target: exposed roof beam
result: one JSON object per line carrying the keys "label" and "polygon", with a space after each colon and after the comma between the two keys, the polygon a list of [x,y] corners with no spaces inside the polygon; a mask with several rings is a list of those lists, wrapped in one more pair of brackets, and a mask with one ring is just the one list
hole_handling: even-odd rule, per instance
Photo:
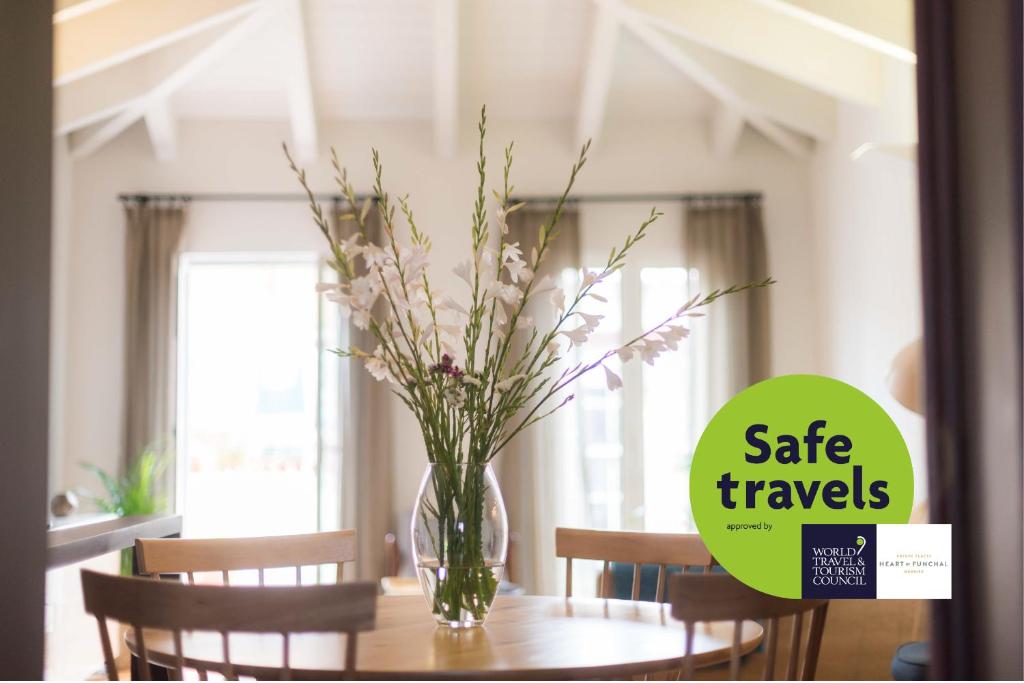
{"label": "exposed roof beam", "polygon": [[152,104],[145,114],[145,122],[154,151],[155,156],[159,162],[173,161],[177,155],[176,119],[168,104],[167,100],[165,99]]}
{"label": "exposed roof beam", "polygon": [[123,0],[104,5],[55,24],[54,82],[58,86],[134,58],[251,11],[260,4],[259,0],[142,0]]}
{"label": "exposed roof beam", "polygon": [[912,64],[917,63],[914,49],[913,0],[820,0],[756,0],[762,4],[778,11],[899,60]]}
{"label": "exposed roof beam", "polygon": [[733,153],[741,135],[744,125],[744,116],[734,108],[719,102],[711,116],[710,125],[710,146],[713,154],[719,158],[724,159],[729,158]]}
{"label": "exposed roof beam", "polygon": [[121,0],[56,0],[53,20],[54,24],[68,21],[77,17],[97,10],[108,5]]}
{"label": "exposed roof beam", "polygon": [[453,158],[457,151],[459,60],[459,0],[435,0],[433,8],[433,110],[434,140],[436,152],[443,158]]}
{"label": "exposed roof beam", "polygon": [[287,45],[285,54],[288,61],[287,76],[287,92],[290,122],[294,147],[298,159],[302,162],[309,163],[317,159],[318,143],[317,120],[304,22],[302,0],[276,0],[285,29]]}
{"label": "exposed roof beam", "polygon": [[267,11],[258,11],[247,17],[225,33],[216,41],[175,70],[172,74],[153,88],[143,96],[134,100],[118,114],[80,141],[76,141],[71,151],[73,158],[81,158],[94,152],[143,117],[154,104],[169,97],[207,67],[233,48],[243,38],[268,17]]}
{"label": "exposed roof beam", "polygon": [[756,67],[715,51],[673,34],[661,33],[667,41],[688,58],[688,62],[699,67],[710,76],[739,95],[754,110],[802,134],[819,140],[830,139],[834,134],[836,125],[837,105],[835,98],[760,68]]}
{"label": "exposed roof beam", "polygon": [[577,148],[587,141],[598,137],[603,123],[608,95],[614,71],[615,57],[620,28],[619,23],[619,9],[617,0],[609,0],[596,3],[595,14],[588,51],[575,132]]}
{"label": "exposed roof beam", "polygon": [[735,84],[723,79],[701,62],[688,54],[672,38],[648,23],[639,15],[633,12],[623,12],[620,17],[623,25],[670,64],[681,71],[716,98],[721,104],[732,109],[748,123],[792,154],[805,157],[810,151],[810,143],[807,139],[794,134],[772,121],[769,113],[749,102]]}
{"label": "exposed roof beam", "polygon": [[873,106],[879,103],[882,87],[882,55],[863,46],[758,3],[741,0],[625,0],[629,7],[641,12],[661,28],[736,58],[821,91],[849,101]]}
{"label": "exposed roof beam", "polygon": [[205,31],[132,60],[55,88],[54,98],[55,114],[55,135],[59,136],[81,129],[118,114],[136,100],[143,97],[157,84],[170,77],[178,67],[196,56],[209,47],[231,28],[227,25]]}

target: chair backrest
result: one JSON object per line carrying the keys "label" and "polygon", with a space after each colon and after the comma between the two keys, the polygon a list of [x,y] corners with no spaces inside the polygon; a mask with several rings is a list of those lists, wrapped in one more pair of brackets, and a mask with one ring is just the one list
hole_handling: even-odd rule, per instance
{"label": "chair backrest", "polygon": [[175,582],[115,576],[82,569],[81,573],[85,610],[97,619],[107,672],[111,680],[119,680],[105,620],[113,619],[133,628],[144,680],[150,679],[143,628],[169,630],[173,635],[177,674],[180,678],[185,662],[181,642],[181,631],[212,631],[221,633],[223,646],[223,674],[229,679],[234,677],[228,642],[228,633],[279,633],[283,635],[283,668],[285,676],[290,677],[290,633],[329,632],[346,634],[345,672],[354,670],[358,631],[373,630],[375,624],[377,588],[373,582],[279,587],[195,586]]}
{"label": "chair backrest", "polygon": [[786,668],[786,680],[795,680],[800,653],[803,616],[806,612],[812,612],[800,680],[814,680],[829,601],[820,599],[786,599],[761,593],[726,574],[681,574],[671,577],[669,592],[672,616],[686,624],[686,659],[683,670],[685,678],[692,678],[693,668],[692,650],[695,623],[711,621],[733,621],[735,634],[730,659],[730,675],[735,680],[739,675],[742,621],[756,619],[768,624],[764,643],[765,661],[763,676],[765,680],[773,680],[779,631],[779,618],[793,616],[789,656]]}
{"label": "chair backrest", "polygon": [[566,558],[566,597],[572,596],[572,559],[604,561],[598,597],[612,597],[610,562],[633,563],[632,600],[639,600],[641,568],[644,564],[658,565],[659,569],[657,582],[656,601],[664,602],[667,566],[699,567],[708,572],[715,561],[698,534],[669,534],[623,531],[607,531],[569,528],[556,528],[555,535],[556,557]]}
{"label": "chair backrest", "polygon": [[296,585],[301,584],[301,567],[313,565],[337,564],[337,583],[343,580],[343,563],[356,560],[357,536],[354,529],[305,534],[268,537],[215,539],[137,539],[135,549],[140,575],[157,576],[164,574],[187,574],[190,585],[195,583],[194,574],[198,572],[221,572],[224,584],[229,585],[229,572],[236,570],[258,570],[260,586],[264,585],[264,569],[285,567],[296,567]]}

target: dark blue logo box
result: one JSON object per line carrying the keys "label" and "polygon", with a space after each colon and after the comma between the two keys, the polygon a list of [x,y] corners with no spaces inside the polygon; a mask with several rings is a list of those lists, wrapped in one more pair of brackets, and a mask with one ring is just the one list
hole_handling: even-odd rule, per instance
{"label": "dark blue logo box", "polygon": [[801,553],[802,597],[835,599],[852,598],[875,598],[877,587],[877,561],[876,526],[872,524],[802,524]]}

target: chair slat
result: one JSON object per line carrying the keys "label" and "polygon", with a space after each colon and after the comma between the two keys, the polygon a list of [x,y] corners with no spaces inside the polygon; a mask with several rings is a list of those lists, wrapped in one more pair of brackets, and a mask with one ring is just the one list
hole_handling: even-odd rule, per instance
{"label": "chair slat", "polygon": [[631,599],[635,601],[639,600],[640,592],[640,582],[642,570],[642,565],[636,562],[633,567],[633,575],[631,595]]}
{"label": "chair slat", "polygon": [[604,560],[601,575],[600,587],[601,597],[606,598],[612,597],[612,590],[610,578],[610,564],[608,560]]}
{"label": "chair slat", "polygon": [[119,677],[107,627],[105,617],[96,614],[96,618],[99,630],[105,666],[109,680],[118,680]]}
{"label": "chair slat", "polygon": [[733,640],[730,652],[730,680],[739,680],[742,638],[742,620],[737,619],[733,623]]}
{"label": "chair slat", "polygon": [[265,586],[265,576],[263,568],[258,568],[258,585],[262,587]]}
{"label": "chair slat", "polygon": [[295,568],[295,586],[301,586],[302,584],[301,565],[297,565]]}
{"label": "chair slat", "polygon": [[790,650],[787,667],[786,680],[796,680],[796,676],[799,659],[801,641],[803,617],[803,612],[797,612],[793,616]]}
{"label": "chair slat", "polygon": [[765,652],[765,664],[763,676],[764,680],[774,680],[774,673],[777,648],[779,625],[779,621],[778,617],[771,617],[767,623],[767,630],[764,648]]}
{"label": "chair slat", "polygon": [[290,636],[287,632],[283,634],[284,641],[283,642],[283,680],[291,680],[290,653]]}
{"label": "chair slat", "polygon": [[573,557],[566,557],[566,589],[565,591],[566,597],[572,597],[573,568]]}
{"label": "chair slat", "polygon": [[344,562],[337,562],[336,565],[337,569],[336,576],[336,583],[340,584],[343,583],[344,577]]}
{"label": "chair slat", "polygon": [[226,630],[221,632],[222,640],[222,657],[224,665],[222,673],[226,680],[236,680],[236,678],[230,656],[229,634]]}
{"label": "chair slat", "polygon": [[657,582],[656,596],[655,600],[659,603],[664,602],[666,575],[666,565],[660,563],[659,568]]}
{"label": "chair slat", "polygon": [[827,601],[812,611],[806,653],[801,674],[801,680],[814,680],[816,673],[816,669],[829,603]]}
{"label": "chair slat", "polygon": [[181,633],[181,629],[174,629],[173,636],[174,651],[177,667],[177,680],[184,680],[184,672],[185,666]]}
{"label": "chair slat", "polygon": [[229,571],[225,569],[226,570],[222,570],[222,584],[229,587],[230,583]]}
{"label": "chair slat", "polygon": [[684,680],[692,680],[694,675],[694,662],[693,645],[696,625],[695,622],[684,623],[685,631],[684,665],[681,673]]}
{"label": "chair slat", "polygon": [[141,680],[146,681],[151,681],[151,671],[148,659],[148,652],[145,644],[144,633],[142,627],[136,623],[131,626],[134,630],[135,641],[139,651],[138,655]]}

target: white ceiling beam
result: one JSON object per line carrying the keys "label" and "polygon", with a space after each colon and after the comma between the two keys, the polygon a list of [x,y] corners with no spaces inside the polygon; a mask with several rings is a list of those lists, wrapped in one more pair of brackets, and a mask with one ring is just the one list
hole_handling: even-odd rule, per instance
{"label": "white ceiling beam", "polygon": [[906,63],[915,64],[913,0],[816,0],[756,0],[767,7],[812,25]]}
{"label": "white ceiling beam", "polygon": [[457,153],[459,73],[459,0],[435,0],[433,7],[433,129],[435,149],[438,155],[443,158],[453,158]]}
{"label": "white ceiling beam", "polygon": [[58,86],[129,60],[250,12],[262,3],[256,0],[124,0],[103,5],[54,24],[54,83]]}
{"label": "white ceiling beam", "polygon": [[883,55],[788,15],[748,0],[624,0],[629,7],[642,13],[661,28],[743,61],[836,97],[863,105],[876,106],[881,99]]}
{"label": "white ceiling beam", "polygon": [[231,25],[226,25],[200,33],[135,59],[60,86],[54,89],[55,135],[60,136],[81,129],[118,114],[133,102],[145,96],[153,87],[171,76],[177,68],[205,50],[218,40],[229,30]]}
{"label": "white ceiling beam", "polygon": [[672,66],[681,71],[718,100],[722,105],[732,109],[753,127],[795,156],[806,156],[811,150],[810,141],[787,130],[772,120],[767,112],[749,102],[735,84],[718,78],[715,72],[680,48],[676,41],[644,20],[642,16],[633,12],[623,12],[620,16],[623,25]]}
{"label": "white ceiling beam", "polygon": [[750,108],[804,135],[820,140],[831,139],[836,131],[837,103],[835,98],[760,68],[751,65],[695,43],[679,36],[662,32],[664,38],[688,59],[688,63],[698,66],[715,80],[741,96]]}
{"label": "white ceiling beam", "polygon": [[575,136],[576,147],[580,147],[588,141],[598,138],[603,123],[608,96],[614,72],[615,58],[619,35],[619,8],[617,0],[609,0],[596,3],[594,20],[591,33],[577,117]]}
{"label": "white ceiling beam", "polygon": [[726,159],[732,156],[743,130],[744,124],[744,118],[741,112],[734,108],[719,102],[710,118],[710,131],[709,140],[712,153],[720,159]]}
{"label": "white ceiling beam", "polygon": [[68,21],[82,15],[98,10],[105,6],[122,0],[55,0],[54,9],[53,23],[56,24]]}
{"label": "white ceiling beam", "polygon": [[287,93],[290,123],[294,148],[298,160],[304,163],[312,163],[318,157],[318,128],[305,28],[302,0],[277,0],[277,5],[284,27],[287,44],[284,53],[289,67],[285,70],[287,77]]}
{"label": "white ceiling beam", "polygon": [[119,113],[87,136],[80,140],[75,139],[71,152],[73,158],[82,158],[94,152],[143,117],[154,104],[166,99],[233,48],[247,35],[267,18],[268,12],[261,10],[250,15],[227,31],[216,41],[179,67],[169,76],[143,96],[134,100]]}
{"label": "white ceiling beam", "polygon": [[144,115],[145,122],[156,159],[161,162],[173,161],[177,155],[177,133],[176,119],[166,99],[153,103]]}

